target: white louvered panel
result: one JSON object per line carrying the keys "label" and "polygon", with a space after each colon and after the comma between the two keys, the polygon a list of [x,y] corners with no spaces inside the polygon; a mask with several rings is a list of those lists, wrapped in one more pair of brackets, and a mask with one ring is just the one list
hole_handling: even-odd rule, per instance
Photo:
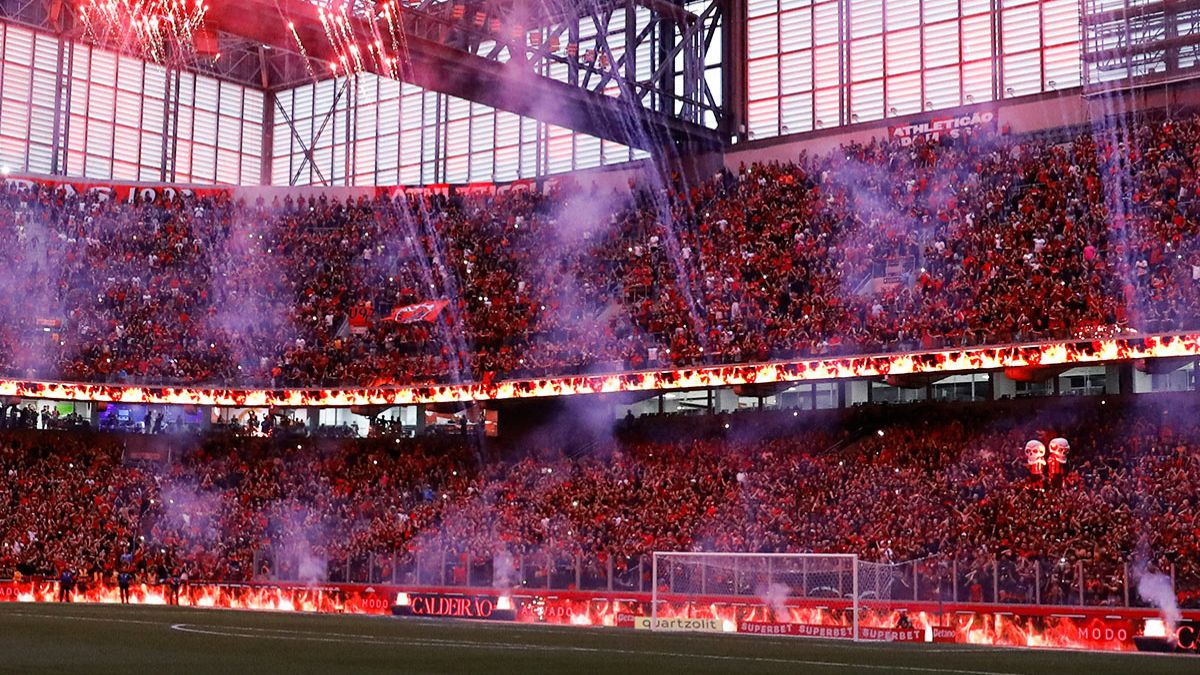
{"label": "white louvered panel", "polygon": [[779,74],[780,79],[779,86],[780,93],[785,95],[809,91],[813,89],[813,51],[802,51],[782,55],[780,59]]}
{"label": "white louvered panel", "polygon": [[261,168],[261,158],[243,155],[241,159],[241,169],[238,184],[243,185],[258,185],[262,183]]}
{"label": "white louvered panel", "polygon": [[537,140],[536,131],[539,123],[528,118],[522,118],[522,142],[520,147],[521,165],[520,169],[522,178],[534,178],[540,170],[539,163],[540,145]]}
{"label": "white louvered panel", "polygon": [[[400,133],[388,133],[375,138],[375,147],[371,151],[374,157],[370,169],[377,172],[392,171],[396,170],[403,159],[401,154]],[[358,171],[363,172],[369,168],[360,162],[358,166]],[[415,155],[412,159],[419,159]]]}
{"label": "white louvered panel", "polygon": [[584,134],[576,134],[575,157],[575,169],[586,169],[600,166],[601,146],[600,139]]}
{"label": "white louvered panel", "polygon": [[488,182],[493,180],[492,164],[494,156],[494,152],[490,150],[469,155],[468,181],[473,182]]}
{"label": "white louvered panel", "polygon": [[832,45],[838,43],[840,38],[839,31],[839,19],[838,2],[834,1],[813,5],[813,32],[815,45]]}
{"label": "white louvered panel", "polygon": [[[752,19],[758,17],[777,12],[779,9],[779,0],[748,0],[747,5],[747,16]],[[788,0],[784,0],[788,5],[793,4]]]}
{"label": "white louvered panel", "polygon": [[75,43],[72,47],[72,52],[71,77],[81,81],[89,81],[91,48]]}
{"label": "white louvered panel", "polygon": [[26,165],[25,157],[27,150],[27,143],[23,137],[12,137],[0,135],[0,163],[11,171],[15,169],[19,171],[25,169]]}
{"label": "white louvered panel", "polygon": [[1037,5],[1032,5],[1003,11],[1001,24],[1003,53],[1012,54],[1037,48],[1039,44],[1039,29],[1040,23]]}
{"label": "white louvered panel", "polygon": [[139,172],[139,168],[137,164],[120,161],[114,161],[112,165],[111,178],[115,180],[134,181],[138,179]]}
{"label": "white louvered panel", "polygon": [[939,68],[960,63],[958,34],[959,26],[957,21],[950,21],[924,26],[923,45],[925,61],[924,68],[929,69]]}
{"label": "white louvered panel", "polygon": [[28,172],[46,174],[51,173],[52,169],[52,152],[50,144],[42,143],[34,143],[30,142],[28,146],[28,160],[26,166]]}
{"label": "white louvered panel", "polygon": [[460,120],[469,116],[471,112],[471,102],[457,97],[447,96],[446,115],[445,119],[450,120]]}
{"label": "white louvered panel", "polygon": [[227,184],[236,184],[239,178],[241,158],[238,153],[218,148],[216,168],[216,182]]}
{"label": "white louvered panel", "polygon": [[307,85],[293,90],[293,99],[291,108],[289,112],[293,119],[300,118],[311,118],[314,113],[314,85]]}
{"label": "white louvered panel", "polygon": [[[1077,86],[1081,84],[1081,76],[1079,43],[1047,48],[1044,52],[1045,74],[1045,88],[1059,90]],[[1055,82],[1052,87],[1051,82]]]}
{"label": "white louvered panel", "polygon": [[348,149],[346,145],[342,144],[336,144],[331,149],[331,155],[328,167],[323,169],[326,176],[332,185],[338,185],[345,184],[347,169],[347,161]]}
{"label": "white louvered panel", "polygon": [[887,75],[895,75],[919,70],[921,65],[920,56],[920,29],[910,29],[886,34],[886,45]]}
{"label": "white louvered panel", "polygon": [[113,126],[109,123],[96,119],[88,119],[87,124],[86,150],[89,156],[95,155],[112,158]]}
{"label": "white louvered panel", "polygon": [[778,96],[779,90],[780,67],[778,58],[772,56],[771,58],[761,59],[749,62],[747,71],[748,79],[748,100],[755,101]]}
{"label": "white louvered panel", "polygon": [[218,132],[217,125],[217,115],[213,112],[197,109],[194,111],[193,130],[191,137],[198,142],[208,144],[216,145]]}
{"label": "white louvered panel", "polygon": [[5,99],[12,99],[28,103],[29,99],[30,86],[32,78],[32,69],[28,66],[6,61],[3,65],[3,89],[0,93]]}
{"label": "white louvered panel", "polygon": [[990,15],[981,15],[967,18],[962,21],[962,41],[963,61],[969,61],[990,58],[992,54],[992,31]]}
{"label": "white louvered panel", "polygon": [[399,124],[398,128],[401,133],[418,132],[423,125],[425,117],[423,109],[424,105],[424,96],[404,96],[401,105],[399,112]]}
{"label": "white louvered panel", "polygon": [[419,129],[414,129],[409,131],[403,132],[398,135],[399,149],[399,164],[404,165],[415,165],[420,163],[422,159],[422,135]]}
{"label": "white louvered panel", "polygon": [[70,116],[68,123],[68,148],[74,151],[83,152],[85,147],[87,128],[87,118],[82,115],[74,114]]}
{"label": "white louvered panel", "polygon": [[507,112],[501,111],[497,111],[496,116],[496,124],[495,141],[498,146],[514,146],[520,141],[520,119],[517,115]]}
{"label": "white louvered panel", "polygon": [[468,155],[462,155],[450,156],[446,158],[445,182],[454,183],[464,183],[469,181],[469,164]]}
{"label": "white louvered panel", "polygon": [[779,16],[780,30],[780,51],[788,52],[800,49],[810,49],[813,45],[813,23],[811,9],[805,8],[799,10],[785,12]]}
{"label": "white louvered panel", "polygon": [[1080,40],[1080,8],[1078,0],[1047,0],[1043,6],[1043,31],[1046,46],[1051,46],[1076,42]]}
{"label": "white louvered panel", "polygon": [[275,185],[287,185],[291,177],[291,172],[290,155],[277,155],[273,157],[271,168],[271,182]]}
{"label": "white louvered panel", "polygon": [[1007,90],[1011,88],[1014,96],[1037,93],[1041,90],[1040,58],[1041,54],[1038,50],[1021,54],[1003,57],[1004,79],[1002,90],[1008,97]]}
{"label": "white louvered panel", "polygon": [[959,16],[959,0],[921,0],[922,4],[923,18],[923,22],[927,25],[934,22],[955,19]]}
{"label": "white louvered panel", "polygon": [[34,32],[13,24],[6,24],[4,47],[4,60],[9,63],[27,66],[32,66],[34,49]]}
{"label": "white louvered panel", "polygon": [[146,97],[156,99],[160,101],[164,98],[167,84],[166,70],[163,66],[153,63],[147,63],[145,67],[144,82],[142,92]]}
{"label": "white louvered panel", "polygon": [[[355,143],[353,148],[354,156],[354,165],[356,174],[361,175],[365,173],[372,173],[376,170],[377,164],[377,139],[373,139],[361,140]],[[392,166],[395,166],[394,161]]]}
{"label": "white louvered panel", "polygon": [[779,101],[775,99],[768,99],[763,101],[753,102],[748,105],[748,130],[753,137],[759,139],[772,137],[778,134],[779,126]]}
{"label": "white louvered panel", "polygon": [[401,165],[399,172],[397,183],[401,185],[416,185],[420,183],[421,179],[422,164]]}
{"label": "white louvered panel", "polygon": [[139,163],[144,166],[149,166],[157,168],[161,168],[162,158],[162,146],[163,136],[160,134],[142,131],[140,141],[140,150]]}
{"label": "white louvered panel", "polygon": [[871,37],[873,38],[854,40],[850,46],[850,70],[851,82],[859,82],[881,78],[883,74],[883,37]]}
{"label": "white louvered panel", "polygon": [[12,138],[27,139],[29,134],[29,104],[25,101],[5,98],[0,106],[0,134]]}
{"label": "white louvered panel", "polygon": [[960,77],[958,65],[930,70],[925,73],[925,98],[927,103],[932,103],[934,109],[940,109],[958,106],[962,104],[959,99]]}
{"label": "white louvered panel", "polygon": [[776,54],[779,50],[778,18],[772,15],[761,18],[751,19],[748,24],[747,33],[748,57],[753,59]]}
{"label": "white louvered panel", "polygon": [[123,126],[115,126],[113,137],[113,157],[115,161],[137,164],[140,160],[140,132],[135,128]]}
{"label": "white louvered panel", "polygon": [[836,89],[827,89],[814,92],[814,129],[831,128],[839,124],[840,91]]}
{"label": "white louvered panel", "polygon": [[444,154],[451,155],[465,155],[469,150],[469,119],[460,119],[446,123],[446,132]]}
{"label": "white louvered panel", "polygon": [[219,83],[214,79],[200,76],[195,78],[194,105],[197,109],[209,112],[216,112],[219,107]]}
{"label": "white louvered panel", "polygon": [[814,87],[820,89],[828,87],[837,87],[840,83],[840,46],[835,44],[817,48],[814,52]]}
{"label": "white louvered panel", "polygon": [[369,139],[373,138],[376,134],[376,127],[378,119],[378,106],[371,104],[364,104],[357,107],[354,117],[353,122],[356,138],[360,140]]}
{"label": "white louvered panel", "polygon": [[894,107],[897,111],[896,115],[903,115],[915,113],[922,110],[921,90],[921,77],[919,72],[891,77],[886,80],[885,91],[890,115],[890,109]]}
{"label": "white louvered panel", "polygon": [[106,155],[100,156],[88,154],[86,157],[83,170],[83,175],[94,178],[112,178],[112,163],[110,158]]}
{"label": "white louvered panel", "polygon": [[885,13],[887,31],[893,31],[917,26],[920,22],[921,8],[921,0],[886,0]]}
{"label": "white louvered panel", "polygon": [[519,167],[520,163],[519,150],[518,146],[508,146],[495,149],[495,174],[494,179],[497,181],[509,181],[516,180],[519,176]]}
{"label": "white louvered panel", "polygon": [[233,83],[220,81],[218,112],[223,115],[237,117],[241,117],[243,113],[242,106],[244,87]]}
{"label": "white louvered panel", "polygon": [[85,154],[82,152],[69,152],[67,159],[67,171],[69,175],[79,176],[84,175],[85,163]]}
{"label": "white louvered panel", "polygon": [[117,76],[116,85],[118,89],[130,92],[141,92],[143,85],[143,78],[144,64],[140,59],[125,55],[120,55],[117,62]]}
{"label": "white louvered panel", "polygon": [[272,157],[277,157],[291,153],[294,140],[291,135],[290,129],[285,125],[276,125],[273,131],[272,146],[271,153]]}
{"label": "white louvered panel", "polygon": [[143,106],[141,110],[142,121],[141,126],[143,130],[159,133],[163,131],[165,110],[162,100],[143,99]]}
{"label": "white louvered panel", "polygon": [[89,96],[87,114],[90,118],[110,122],[114,120],[115,100],[115,90],[106,86],[100,86],[93,83],[89,88]]}
{"label": "white louvered panel", "polygon": [[473,104],[473,114],[470,120],[470,149],[472,153],[483,151],[495,146],[495,114],[490,107],[477,104]]}
{"label": "white louvered panel", "polygon": [[850,33],[852,39],[881,34],[883,26],[883,0],[855,0],[849,3]]}
{"label": "white louvered panel", "polygon": [[199,143],[195,143],[192,147],[192,176],[194,181],[201,182],[211,182],[215,180],[216,148],[210,145]]}
{"label": "white louvered panel", "polygon": [[858,122],[881,119],[885,116],[884,103],[884,84],[882,79],[868,82],[851,85],[850,114],[858,116]]}
{"label": "white louvered panel", "polygon": [[570,171],[572,167],[574,144],[572,135],[568,134],[549,137],[547,144],[548,161],[547,173],[557,173]]}
{"label": "white louvered panel", "polygon": [[990,60],[984,60],[971,63],[964,64],[962,71],[964,102],[973,102],[978,103],[992,100],[992,64]]}
{"label": "white louvered panel", "polygon": [[961,0],[961,16],[965,17],[975,15],[989,13],[991,12],[991,4],[992,0]]}
{"label": "white louvered panel", "polygon": [[811,131],[814,123],[813,112],[813,97],[811,93],[806,93],[784,97],[781,101],[780,130],[787,126],[787,133],[800,133]]}
{"label": "white louvered panel", "polygon": [[241,130],[241,119],[229,117],[221,116],[218,119],[218,146],[228,150],[241,150],[243,146],[240,132]]}
{"label": "white louvered panel", "polygon": [[143,99],[140,93],[132,92],[118,89],[116,92],[115,111],[115,120],[122,124],[131,125],[140,125],[141,121],[141,111]]}

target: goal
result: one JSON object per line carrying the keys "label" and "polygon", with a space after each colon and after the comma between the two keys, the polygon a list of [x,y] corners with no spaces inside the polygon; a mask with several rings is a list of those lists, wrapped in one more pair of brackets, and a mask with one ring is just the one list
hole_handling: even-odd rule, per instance
{"label": "goal", "polygon": [[849,639],[868,639],[860,628],[863,616],[889,612],[894,580],[890,565],[862,562],[854,554],[782,553],[707,553],[655,552],[652,557],[652,594],[649,620],[642,625],[653,630],[691,630],[737,632]]}

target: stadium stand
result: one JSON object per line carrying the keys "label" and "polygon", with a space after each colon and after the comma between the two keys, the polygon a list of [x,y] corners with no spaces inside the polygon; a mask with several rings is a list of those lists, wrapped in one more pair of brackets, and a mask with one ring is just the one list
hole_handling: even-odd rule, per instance
{"label": "stadium stand", "polygon": [[[74,381],[253,384],[279,386],[412,384],[711,363],[740,363],[811,354],[852,354],[1189,329],[1197,325],[1196,155],[1200,118],[1140,121],[1110,133],[1028,138],[985,132],[934,142],[853,144],[790,164],[754,164],[689,187],[677,175],[663,195],[641,187],[610,195],[565,181],[545,196],[521,191],[487,198],[464,195],[339,200],[325,196],[246,203],[218,195],[130,203],[9,186],[1,192],[4,214],[15,226],[0,233],[2,263],[14,278],[0,294],[0,359],[7,374]],[[459,297],[435,321],[387,321],[395,308]]]}

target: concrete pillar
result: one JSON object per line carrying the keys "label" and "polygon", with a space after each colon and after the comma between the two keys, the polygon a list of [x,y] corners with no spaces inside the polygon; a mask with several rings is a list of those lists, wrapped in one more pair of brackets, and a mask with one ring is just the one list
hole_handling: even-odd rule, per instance
{"label": "concrete pillar", "polygon": [[1016,382],[1007,376],[1002,372],[991,372],[992,393],[994,400],[999,400],[1005,397],[1012,398],[1016,398]]}
{"label": "concrete pillar", "polygon": [[847,399],[844,407],[851,407],[855,405],[869,402],[871,382],[868,380],[853,380],[847,383]]}

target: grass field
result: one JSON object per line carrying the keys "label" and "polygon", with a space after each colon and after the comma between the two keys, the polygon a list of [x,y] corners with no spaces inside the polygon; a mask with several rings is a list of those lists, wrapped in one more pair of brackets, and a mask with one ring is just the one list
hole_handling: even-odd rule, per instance
{"label": "grass field", "polygon": [[208,673],[418,673],[613,674],[786,673],[822,674],[873,673],[986,675],[1019,674],[1034,675],[1200,673],[1199,657],[1024,650],[945,645],[887,645],[726,635],[649,634],[635,631],[370,617],[247,612],[138,606],[0,604],[0,673],[185,673],[201,675]]}

